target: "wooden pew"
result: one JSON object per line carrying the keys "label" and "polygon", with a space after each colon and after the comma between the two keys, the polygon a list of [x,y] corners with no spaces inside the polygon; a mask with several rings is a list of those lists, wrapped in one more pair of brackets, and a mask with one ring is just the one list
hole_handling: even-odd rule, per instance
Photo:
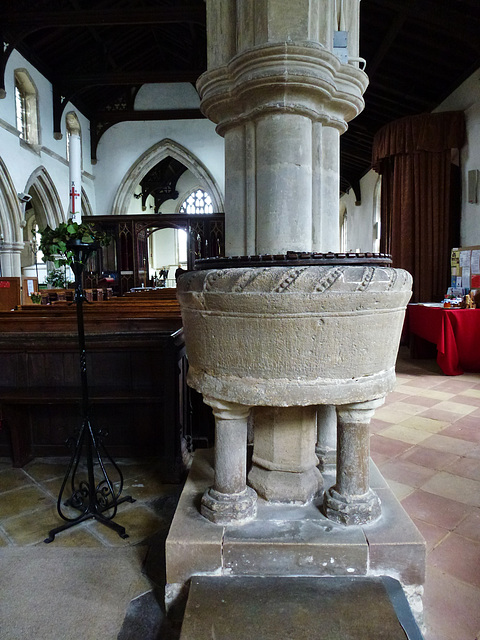
{"label": "wooden pew", "polygon": [[[164,481],[178,481],[183,472],[187,444],[192,442],[192,393],[186,386],[187,367],[179,307],[176,300],[139,301],[120,298],[84,304],[88,376],[93,417],[92,421],[110,432],[106,445],[115,457],[154,456],[162,462]],[[75,305],[58,304],[54,305],[28,305],[15,311],[0,312],[0,406],[3,426],[8,425],[9,439],[4,428],[0,433],[0,455],[12,455],[14,466],[22,466],[34,456],[69,455],[64,445],[66,438],[72,436],[79,425],[80,373]],[[209,445],[213,434],[213,422],[202,414],[199,438]],[[203,413],[203,404],[195,398],[196,404]]]}

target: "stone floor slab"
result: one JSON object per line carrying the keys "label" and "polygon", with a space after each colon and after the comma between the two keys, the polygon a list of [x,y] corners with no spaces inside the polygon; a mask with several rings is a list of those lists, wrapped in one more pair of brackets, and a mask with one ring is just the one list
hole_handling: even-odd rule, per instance
{"label": "stone floor slab", "polygon": [[399,583],[392,579],[383,580],[371,578],[265,578],[205,577],[195,576],[192,580],[189,598],[182,627],[181,640],[243,640],[247,639],[282,640],[421,640],[422,636],[413,620]]}

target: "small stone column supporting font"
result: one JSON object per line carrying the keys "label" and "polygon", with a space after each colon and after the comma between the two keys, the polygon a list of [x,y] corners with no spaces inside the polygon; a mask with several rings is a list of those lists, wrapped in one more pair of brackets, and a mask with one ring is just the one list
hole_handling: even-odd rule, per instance
{"label": "small stone column supporting font", "polygon": [[379,498],[369,485],[369,424],[375,410],[384,403],[384,398],[363,402],[337,406],[337,459],[336,484],[324,493],[324,511],[326,516],[333,521],[346,525],[357,525],[366,524],[379,518],[381,514],[381,507]]}
{"label": "small stone column supporting font", "polygon": [[233,523],[245,522],[252,519],[256,516],[256,506],[257,496],[254,490],[246,485],[246,458],[247,446],[248,418],[250,407],[207,397],[203,400],[212,407],[215,419],[215,468],[214,485],[208,489],[202,497],[201,508],[202,515],[213,523],[223,525]]}

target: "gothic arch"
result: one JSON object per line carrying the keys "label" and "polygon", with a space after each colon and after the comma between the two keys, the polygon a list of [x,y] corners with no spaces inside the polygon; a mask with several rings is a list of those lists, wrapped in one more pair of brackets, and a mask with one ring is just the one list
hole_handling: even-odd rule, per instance
{"label": "gothic arch", "polygon": [[92,208],[88,197],[85,191],[82,186],[81,193],[81,206],[82,216],[92,216],[93,214]]}
{"label": "gothic arch", "polygon": [[6,243],[19,242],[23,242],[21,224],[23,213],[21,205],[11,177],[5,164],[0,157],[0,224],[3,238]]}
{"label": "gothic arch", "polygon": [[59,224],[65,221],[61,200],[53,181],[45,167],[41,166],[36,169],[31,175],[26,183],[25,192],[28,193],[31,191],[30,195],[41,204],[42,212],[46,218],[40,221],[55,229]]}
{"label": "gothic arch", "polygon": [[219,189],[213,177],[205,166],[189,151],[181,145],[169,139],[164,139],[147,150],[132,166],[124,177],[115,197],[112,209],[112,214],[127,214],[133,192],[144,175],[149,171],[159,162],[169,156],[176,159],[187,167],[195,176],[201,188],[205,189],[211,195],[215,212],[223,212],[223,200]]}

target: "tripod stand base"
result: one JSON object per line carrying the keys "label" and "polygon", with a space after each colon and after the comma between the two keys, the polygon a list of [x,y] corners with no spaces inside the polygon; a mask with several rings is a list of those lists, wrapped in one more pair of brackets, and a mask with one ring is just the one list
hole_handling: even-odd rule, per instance
{"label": "tripod stand base", "polygon": [[[90,519],[94,519],[116,532],[123,540],[129,537],[124,527],[103,516],[101,511],[90,511],[90,510],[77,518],[49,531],[48,537],[43,542],[48,543],[53,542],[57,534],[84,522]],[[136,501],[130,496],[125,496],[114,504],[109,505],[103,510],[109,510],[124,502],[128,502],[132,503]]]}

